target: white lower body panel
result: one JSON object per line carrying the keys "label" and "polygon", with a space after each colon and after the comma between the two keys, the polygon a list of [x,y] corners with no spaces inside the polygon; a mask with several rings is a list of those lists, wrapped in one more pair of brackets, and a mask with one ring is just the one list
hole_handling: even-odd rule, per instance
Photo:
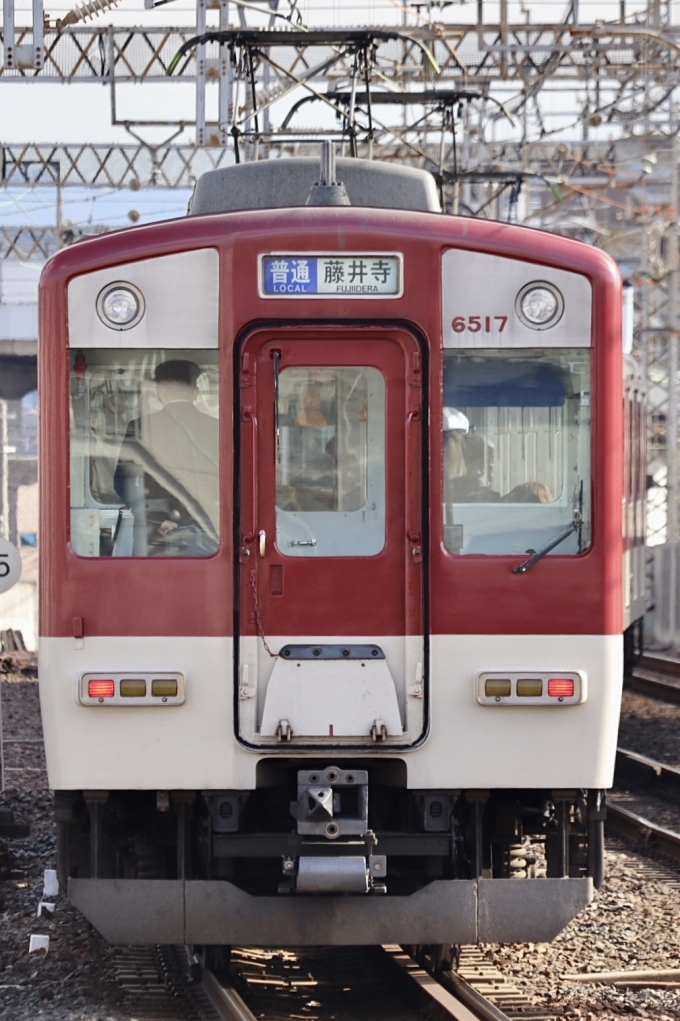
{"label": "white lower body panel", "polygon": [[[39,648],[40,695],[49,782],[52,789],[213,789],[254,786],[254,762],[239,775],[239,761],[246,759],[234,740],[233,713],[233,640],[229,638],[164,637],[91,637],[78,644],[70,638],[41,638]],[[151,671],[184,673],[186,681],[186,702],[182,705],[152,706],[84,706],[78,702],[78,680],[82,673],[96,673],[105,678],[108,672]]]}
{"label": "white lower body panel", "polygon": [[[612,785],[623,676],[623,642],[621,636],[500,635],[462,636],[435,635],[430,639],[430,730],[427,742],[407,756],[409,788],[483,788],[606,788]],[[582,671],[587,677],[587,701],[578,705],[555,704],[550,706],[480,705],[476,699],[475,683],[478,672],[523,671]]]}
{"label": "white lower body panel", "polygon": [[[263,755],[300,755],[290,743],[260,751],[245,748],[235,739],[233,645],[232,638],[152,637],[87,638],[79,649],[69,637],[40,639],[40,690],[49,780],[52,789],[228,789],[247,790],[256,787],[256,764]],[[397,751],[383,745],[361,748],[361,755],[400,757],[406,762],[409,788],[607,788],[612,782],[622,683],[622,638],[618,636],[434,636],[430,639],[429,700],[429,734],[423,743],[410,751]],[[583,671],[587,677],[588,699],[581,705],[519,706],[479,705],[474,687],[479,671]],[[182,672],[186,678],[186,703],[178,706],[82,706],[78,701],[78,680],[83,673],[136,671]],[[421,712],[428,702],[419,697],[415,664],[409,664],[400,678],[393,669],[406,730],[417,740]],[[248,692],[240,705],[256,736],[258,699]],[[329,761],[351,761],[359,753],[330,745],[322,751]],[[387,646],[391,640],[375,636],[368,640]],[[254,678],[263,659],[258,655],[253,664]],[[311,641],[347,641],[317,637]],[[260,676],[258,688],[267,682]],[[318,759],[319,751],[307,753]]]}

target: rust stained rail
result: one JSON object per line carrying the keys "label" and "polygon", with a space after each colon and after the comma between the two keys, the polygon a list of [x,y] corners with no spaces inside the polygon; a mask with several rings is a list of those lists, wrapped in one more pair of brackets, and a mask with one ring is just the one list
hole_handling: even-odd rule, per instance
{"label": "rust stained rail", "polygon": [[660,762],[635,752],[618,747],[617,751],[615,775],[616,782],[623,785],[630,784],[649,791],[653,789],[663,796],[664,793],[680,795],[680,769],[676,767]]}
{"label": "rust stained rail", "polygon": [[629,688],[642,694],[649,695],[676,704],[680,704],[680,661],[667,656],[645,653],[626,682]]}
{"label": "rust stained rail", "polygon": [[680,862],[680,834],[660,826],[648,819],[630,810],[608,801],[607,808],[607,827],[612,830],[640,844],[645,848],[665,855]]}

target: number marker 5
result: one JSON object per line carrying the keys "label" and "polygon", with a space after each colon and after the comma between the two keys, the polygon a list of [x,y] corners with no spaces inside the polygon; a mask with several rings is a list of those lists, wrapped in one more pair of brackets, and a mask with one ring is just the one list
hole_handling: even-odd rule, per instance
{"label": "number marker 5", "polygon": [[22,571],[22,563],[20,554],[16,546],[4,539],[0,539],[0,594],[7,592],[19,581]]}

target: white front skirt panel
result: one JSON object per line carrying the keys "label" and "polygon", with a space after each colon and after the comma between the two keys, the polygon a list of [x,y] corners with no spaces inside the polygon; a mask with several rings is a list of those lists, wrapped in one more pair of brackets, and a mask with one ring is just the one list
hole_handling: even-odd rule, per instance
{"label": "white front skirt panel", "polygon": [[[408,756],[408,787],[481,788],[606,788],[612,785],[623,676],[623,636],[498,635],[446,636],[431,636],[430,701],[430,734],[427,742]],[[478,672],[513,672],[581,672],[587,679],[587,700],[581,704],[527,705],[479,705],[476,688]]]}
{"label": "white front skirt panel", "polygon": [[[410,788],[570,788],[611,786],[622,686],[622,638],[618,636],[432,636],[428,692],[423,700],[415,663],[406,655],[407,670],[395,678],[400,712],[408,735],[417,740],[426,708],[431,722],[426,742],[411,751],[399,752],[383,745],[363,748],[360,754],[404,758]],[[52,789],[254,789],[257,762],[264,752],[245,748],[235,739],[233,645],[232,638],[160,637],[86,638],[80,649],[69,637],[40,639],[40,690],[49,780]],[[480,705],[475,694],[477,673],[507,671],[580,671],[587,676],[588,698],[580,705]],[[78,702],[78,683],[82,673],[106,672],[178,672],[186,676],[186,703],[175,706],[84,706]],[[254,660],[239,696],[242,730],[257,736],[261,721],[258,714],[275,659],[265,664],[254,648],[244,652]],[[324,750],[330,761],[353,760],[358,752],[329,747]],[[264,754],[297,754],[290,745],[269,746]],[[404,643],[404,639],[382,639],[390,663],[390,642]]]}
{"label": "white front skirt panel", "polygon": [[[39,648],[40,694],[49,782],[52,789],[213,789],[246,786],[254,779],[254,764],[239,777],[233,727],[233,642],[231,638],[163,637],[94,637],[83,640],[81,649],[70,638],[41,638]],[[78,681],[82,673],[98,674],[134,672],[181,672],[186,679],[186,702],[181,705],[107,705],[85,706],[78,703]]]}

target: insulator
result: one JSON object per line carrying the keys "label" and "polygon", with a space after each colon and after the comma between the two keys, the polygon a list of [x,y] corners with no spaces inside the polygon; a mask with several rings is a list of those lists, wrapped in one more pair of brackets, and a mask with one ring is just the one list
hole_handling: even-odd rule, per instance
{"label": "insulator", "polygon": [[67,26],[72,25],[104,12],[109,9],[117,6],[119,0],[87,0],[83,4],[78,4],[61,19],[57,20],[56,26],[58,31]]}

